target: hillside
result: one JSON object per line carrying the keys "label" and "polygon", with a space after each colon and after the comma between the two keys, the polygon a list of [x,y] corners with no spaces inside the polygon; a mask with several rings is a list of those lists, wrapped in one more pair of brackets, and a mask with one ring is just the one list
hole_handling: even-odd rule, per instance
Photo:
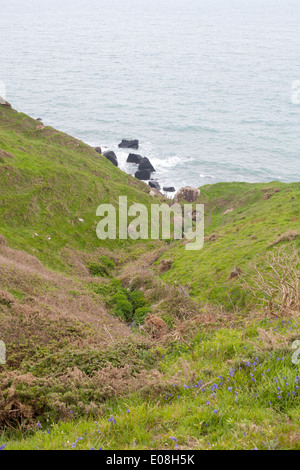
{"label": "hillside", "polygon": [[127,195],[129,203],[138,202],[150,207],[153,202],[148,186],[121,171],[87,145],[50,127],[39,129],[35,120],[12,109],[0,106],[0,339],[6,342],[8,364],[0,366],[0,448],[40,448],[173,449],[204,449],[299,448],[299,366],[292,362],[293,342],[300,338],[299,316],[300,183],[288,184],[277,182],[261,184],[225,183],[201,187],[201,194],[197,202],[205,204],[205,245],[201,251],[185,251],[185,242],[115,240],[101,241],[96,237],[96,207],[109,202],[117,206],[119,195]]}
{"label": "hillside", "polygon": [[32,253],[48,265],[56,269],[65,269],[68,264],[68,259],[74,252],[93,253],[99,248],[123,248],[128,250],[128,243],[120,241],[100,241],[96,235],[96,210],[99,204],[111,203],[117,206],[119,195],[127,195],[129,205],[135,202],[143,203],[148,207],[154,200],[149,194],[149,188],[145,184],[114,167],[107,159],[85,144],[50,127],[37,130],[37,121],[12,109],[0,106],[0,185],[1,189],[0,200],[1,232],[8,240],[11,246]]}
{"label": "hillside", "polygon": [[299,251],[300,245],[300,183],[288,184],[276,182],[262,184],[234,183],[223,183],[201,187],[201,197],[199,201],[205,205],[206,216],[205,223],[205,245],[203,250],[190,252],[185,250],[183,246],[176,247],[168,252],[167,256],[172,260],[172,268],[161,278],[167,282],[178,281],[189,286],[190,294],[203,302],[207,301],[216,303],[230,309],[233,305],[244,308],[246,301],[243,289],[237,286],[236,279],[228,279],[234,268],[238,267],[244,275],[248,275],[252,264],[263,265],[266,254],[273,251],[274,247],[279,248],[288,243],[294,242]]}

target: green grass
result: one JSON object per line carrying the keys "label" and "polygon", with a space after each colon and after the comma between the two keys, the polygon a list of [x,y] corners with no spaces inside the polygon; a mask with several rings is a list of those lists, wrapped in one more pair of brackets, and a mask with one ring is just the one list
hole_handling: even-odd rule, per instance
{"label": "green grass", "polygon": [[[300,376],[299,367],[291,362],[292,350],[290,346],[295,337],[299,337],[300,332],[298,323],[289,320],[268,321],[266,320],[249,322],[246,328],[212,330],[208,332],[203,328],[190,344],[193,351],[182,343],[174,343],[162,351],[160,369],[166,377],[173,378],[169,386],[159,393],[147,389],[123,398],[108,400],[97,419],[80,419],[73,410],[69,408],[69,418],[60,423],[42,422],[42,429],[37,427],[26,435],[16,435],[9,441],[5,435],[0,439],[0,445],[7,443],[7,449],[111,449],[161,449],[172,450],[176,445],[180,449],[300,449],[300,426],[299,422]],[[282,347],[279,343],[273,350],[268,350],[257,332],[258,327],[272,334],[279,334],[289,342],[289,346]]]}
{"label": "green grass", "polygon": [[100,241],[96,235],[96,226],[99,220],[96,216],[96,209],[101,204],[110,203],[118,207],[119,196],[127,195],[129,205],[136,202],[149,206],[153,201],[147,185],[121,171],[90,147],[79,141],[50,127],[37,131],[36,126],[37,122],[24,114],[0,106],[0,148],[11,155],[0,159],[0,233],[5,236],[11,246],[32,253],[49,266],[56,269],[65,269],[64,248],[73,249],[87,253],[106,246],[111,250],[133,247],[132,241],[112,240]]}
{"label": "green grass", "polygon": [[[300,183],[286,184],[275,182],[265,184],[225,183],[202,187],[200,201],[205,204],[205,245],[201,251],[187,251],[183,242],[99,240],[96,236],[96,208],[103,203],[118,204],[119,195],[127,195],[129,204],[136,202],[150,206],[153,200],[146,185],[121,171],[87,145],[50,127],[36,131],[36,121],[21,113],[0,106],[0,234],[5,236],[8,246],[35,256],[49,269],[45,270],[25,254],[17,255],[7,249],[0,267],[0,319],[1,337],[7,342],[8,362],[0,372],[0,446],[6,444],[6,449],[185,449],[300,449],[299,408],[299,366],[292,363],[292,341],[300,338],[298,306],[291,316],[270,321],[260,303],[245,290],[240,278],[228,279],[235,265],[242,270],[242,277],[251,282],[252,262],[262,270],[266,269],[266,255],[284,247],[289,250],[292,244],[299,251],[300,237],[289,240],[288,233],[300,234]],[[140,327],[149,311],[165,320],[168,336],[159,341]],[[162,259],[172,260],[170,269],[158,276],[157,269]],[[128,322],[135,320],[136,326],[130,329],[120,318]],[[190,295],[189,299],[182,294],[182,285]]]}
{"label": "green grass", "polygon": [[[205,203],[205,231],[206,241],[202,250],[198,251],[187,251],[184,246],[178,245],[168,251],[164,257],[173,259],[172,268],[160,277],[167,283],[176,281],[188,286],[192,296],[199,301],[206,302],[208,301],[230,309],[237,307],[244,308],[246,303],[245,292],[240,287],[236,279],[228,280],[230,274],[235,266],[239,267],[246,276],[249,272],[251,263],[255,263],[259,266],[263,264],[266,253],[272,250],[270,246],[280,236],[291,230],[299,232],[299,238],[295,240],[296,247],[300,249],[300,183],[288,184],[275,182],[263,184],[233,183],[222,183],[201,187],[201,203]],[[270,199],[264,200],[265,193],[273,194]],[[234,207],[234,212],[223,215],[225,211]],[[216,240],[208,240],[211,234],[216,234]],[[280,192],[273,191],[280,188]]]}

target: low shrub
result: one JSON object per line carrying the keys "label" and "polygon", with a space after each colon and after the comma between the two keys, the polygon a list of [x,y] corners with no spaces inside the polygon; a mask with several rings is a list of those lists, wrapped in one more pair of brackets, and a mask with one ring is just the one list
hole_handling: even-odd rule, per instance
{"label": "low shrub", "polygon": [[113,270],[115,267],[115,263],[110,259],[106,256],[100,256],[99,258],[99,262],[104,266],[111,270]]}
{"label": "low shrub", "polygon": [[140,307],[135,311],[133,316],[133,320],[137,326],[138,325],[143,324],[148,313],[151,313],[151,307]]}
{"label": "low shrub", "polygon": [[102,265],[97,263],[92,262],[88,264],[88,266],[89,272],[94,276],[105,277],[109,277],[110,275],[108,268]]}

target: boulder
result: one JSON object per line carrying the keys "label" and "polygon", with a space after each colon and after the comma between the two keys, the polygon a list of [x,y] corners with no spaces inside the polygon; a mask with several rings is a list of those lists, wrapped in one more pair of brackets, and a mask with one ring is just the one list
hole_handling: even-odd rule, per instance
{"label": "boulder", "polygon": [[234,278],[238,277],[242,274],[242,270],[239,268],[235,266],[231,273],[230,274],[228,278],[228,280],[230,280]]}
{"label": "boulder", "polygon": [[150,180],[149,183],[148,183],[150,187],[158,190],[158,191],[160,190],[160,186],[158,182],[153,180]]}
{"label": "boulder", "polygon": [[4,106],[11,107],[11,104],[6,101],[5,99],[0,96],[0,105]]}
{"label": "boulder", "polygon": [[159,275],[160,274],[162,274],[170,270],[172,266],[172,262],[173,263],[171,259],[167,259],[169,260],[162,260],[159,265],[158,268]]}
{"label": "boulder", "polygon": [[101,147],[97,147],[93,149],[97,152],[97,153],[102,154],[102,151]]}
{"label": "boulder", "polygon": [[175,203],[182,202],[180,201],[185,201],[189,203],[195,202],[198,198],[200,195],[200,190],[197,190],[199,189],[188,186],[180,189],[176,194],[174,199]]}
{"label": "boulder", "polygon": [[175,188],[173,187],[163,187],[163,191],[168,192],[175,192]]}
{"label": "boulder", "polygon": [[223,212],[223,215],[226,215],[234,211],[234,209],[232,208],[230,209],[229,209]]}
{"label": "boulder", "polygon": [[147,170],[151,172],[155,172],[155,170],[151,163],[147,157],[143,157],[140,162],[139,165],[138,169],[141,170]]}
{"label": "boulder", "polygon": [[155,188],[151,188],[149,194],[151,196],[155,197],[159,195],[160,194],[159,191],[158,192]]}
{"label": "boulder", "polygon": [[103,155],[112,163],[116,166],[118,166],[118,161],[116,156],[114,152],[112,151],[106,151],[108,152],[104,152]]}
{"label": "boulder", "polygon": [[141,155],[135,154],[130,153],[128,156],[127,160],[125,160],[129,163],[134,163],[139,164],[143,157]]}
{"label": "boulder", "polygon": [[135,177],[140,180],[150,180],[151,175],[149,170],[139,170],[135,173]]}
{"label": "boulder", "polygon": [[166,334],[168,329],[167,326],[166,322],[161,318],[155,315],[149,314],[148,314],[145,321],[145,329],[148,330],[152,337],[157,339],[161,337],[165,334]]}
{"label": "boulder", "polygon": [[117,146],[120,148],[129,148],[138,149],[139,147],[139,141],[135,139],[136,140],[129,140],[123,139],[121,143]]}

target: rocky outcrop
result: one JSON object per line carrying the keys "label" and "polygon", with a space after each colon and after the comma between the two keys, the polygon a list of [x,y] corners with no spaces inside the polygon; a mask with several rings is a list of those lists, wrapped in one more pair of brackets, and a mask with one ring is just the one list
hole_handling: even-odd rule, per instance
{"label": "rocky outcrop", "polygon": [[155,189],[159,191],[160,191],[160,186],[158,182],[153,180],[150,180],[149,183],[148,183],[150,187]]}
{"label": "rocky outcrop", "polygon": [[175,196],[174,201],[176,203],[184,201],[190,203],[195,202],[198,198],[200,196],[200,192],[201,191],[196,188],[191,187],[187,186],[182,188],[177,192]]}
{"label": "rocky outcrop", "polygon": [[160,264],[159,265],[158,270],[159,274],[162,274],[170,270],[172,266],[172,262],[173,263],[171,259],[167,259],[169,260],[162,260]]}
{"label": "rocky outcrop", "polygon": [[118,167],[118,161],[116,156],[114,152],[112,151],[106,151],[108,152],[104,152],[103,155],[112,163],[116,166]]}
{"label": "rocky outcrop", "polygon": [[151,188],[149,194],[151,196],[156,197],[162,194],[157,190],[155,188]]}
{"label": "rocky outcrop", "polygon": [[143,157],[141,155],[135,154],[130,153],[128,156],[127,160],[125,161],[128,163],[132,163],[139,164]]}
{"label": "rocky outcrop", "polygon": [[11,104],[5,100],[5,99],[0,96],[0,105],[4,106],[11,107]]}
{"label": "rocky outcrop", "polygon": [[135,173],[135,177],[140,180],[150,180],[151,174],[149,170],[139,170]]}
{"label": "rocky outcrop", "polygon": [[94,149],[97,153],[102,154],[102,150],[101,147],[95,147]]}
{"label": "rocky outcrop", "polygon": [[139,141],[135,139],[136,140],[129,140],[123,139],[121,143],[117,146],[120,148],[129,148],[138,149],[139,147]]}
{"label": "rocky outcrop", "polygon": [[228,278],[228,280],[230,280],[234,278],[238,277],[242,274],[242,270],[239,268],[235,266],[231,273],[230,274]]}
{"label": "rocky outcrop", "polygon": [[152,337],[157,339],[161,337],[165,334],[167,333],[167,325],[165,321],[161,318],[155,315],[149,314],[148,314],[145,321],[145,328],[152,336]]}
{"label": "rocky outcrop", "polygon": [[168,192],[175,192],[176,191],[174,187],[163,187],[163,191]]}
{"label": "rocky outcrop", "polygon": [[223,215],[226,215],[234,211],[234,209],[232,208],[230,209],[229,209],[223,212]]}
{"label": "rocky outcrop", "polygon": [[151,172],[155,172],[155,170],[150,161],[147,157],[143,157],[140,162],[138,168],[138,170],[147,170]]}

